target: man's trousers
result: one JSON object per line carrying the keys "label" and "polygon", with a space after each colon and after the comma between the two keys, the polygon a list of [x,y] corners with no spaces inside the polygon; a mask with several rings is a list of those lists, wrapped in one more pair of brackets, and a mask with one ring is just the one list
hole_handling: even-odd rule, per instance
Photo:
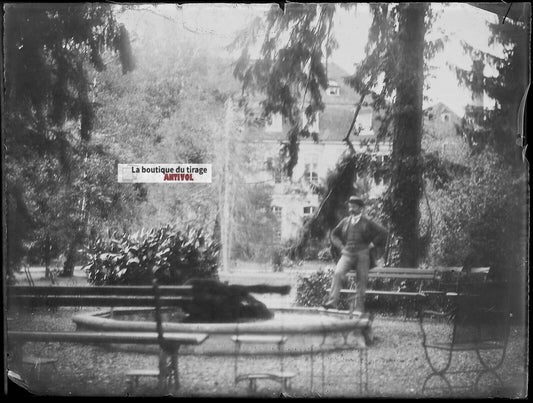
{"label": "man's trousers", "polygon": [[356,274],[356,299],[355,310],[358,311],[364,312],[365,293],[366,293],[368,278],[368,274],[370,266],[370,261],[369,248],[357,252],[349,256],[343,254],[337,263],[332,283],[331,290],[328,302],[337,306],[339,300],[341,288],[343,286],[346,274],[349,271],[355,270]]}

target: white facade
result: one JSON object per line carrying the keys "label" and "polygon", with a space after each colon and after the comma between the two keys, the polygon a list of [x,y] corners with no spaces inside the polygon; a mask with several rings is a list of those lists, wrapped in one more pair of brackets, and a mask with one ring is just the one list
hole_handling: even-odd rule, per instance
{"label": "white facade", "polygon": [[[323,100],[326,106],[324,111],[316,115],[313,122],[309,124],[302,107],[302,123],[309,133],[318,135],[318,142],[308,139],[302,139],[299,144],[298,159],[291,179],[286,178],[279,167],[279,153],[282,141],[286,141],[286,134],[289,128],[279,114],[271,116],[263,127],[249,127],[247,131],[254,151],[250,157],[254,167],[253,171],[248,173],[247,183],[269,183],[273,185],[272,208],[281,222],[277,240],[282,241],[295,237],[302,226],[305,217],[313,214],[319,206],[318,196],[313,190],[314,186],[325,186],[329,172],[334,170],[343,153],[348,152],[348,148],[343,139],[348,131],[360,98],[343,80],[349,74],[332,63],[328,67],[328,87],[323,93]],[[385,158],[391,154],[391,145],[383,143],[375,144],[375,124],[373,108],[365,103],[360,107],[355,129],[356,136],[351,135],[351,140],[356,151],[369,153],[379,158]],[[357,179],[356,185],[365,191],[365,196],[369,198],[377,198],[389,185],[378,178],[379,184],[372,176]]]}
{"label": "white facade", "polygon": [[[324,186],[328,173],[334,169],[343,153],[347,152],[347,145],[341,141],[332,141],[315,143],[311,141],[304,141],[300,143],[298,158],[298,162],[294,168],[291,180],[267,167],[275,165],[280,145],[278,141],[263,141],[253,143],[256,151],[253,157],[256,163],[254,172],[249,173],[247,183],[269,183],[273,185],[272,206],[273,210],[279,217],[281,224],[279,237],[281,241],[295,237],[302,226],[306,216],[313,214],[319,206],[320,202],[317,194],[312,192],[312,184]],[[387,158],[391,152],[391,145],[387,143],[380,144],[376,150],[374,144],[365,145],[365,136],[358,136],[359,141],[354,140],[353,144],[356,150],[362,152],[370,152],[380,158]],[[388,187],[382,180],[377,184],[374,178],[358,178],[358,186],[369,188],[367,195],[370,199],[379,197]]]}

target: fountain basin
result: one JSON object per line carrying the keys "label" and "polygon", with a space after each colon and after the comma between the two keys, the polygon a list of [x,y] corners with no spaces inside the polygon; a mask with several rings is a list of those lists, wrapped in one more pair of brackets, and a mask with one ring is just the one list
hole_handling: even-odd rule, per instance
{"label": "fountain basin", "polygon": [[[349,318],[349,313],[319,308],[278,308],[270,310],[275,313],[272,319],[261,321],[233,323],[184,323],[167,321],[163,315],[163,332],[196,333],[206,333],[210,336],[201,346],[183,346],[179,352],[184,354],[221,355],[233,355],[235,351],[235,344],[230,337],[237,335],[284,335],[288,338],[281,352],[277,345],[261,344],[247,345],[240,350],[242,355],[304,354],[366,347],[365,338],[370,335],[371,321],[367,316]],[[154,309],[124,308],[75,315],[73,320],[79,330],[105,331],[156,332],[156,324],[155,320],[130,320],[131,317],[153,314]],[[145,351],[156,352],[158,347],[136,346],[136,350],[140,347]],[[133,345],[125,347],[130,350]]]}

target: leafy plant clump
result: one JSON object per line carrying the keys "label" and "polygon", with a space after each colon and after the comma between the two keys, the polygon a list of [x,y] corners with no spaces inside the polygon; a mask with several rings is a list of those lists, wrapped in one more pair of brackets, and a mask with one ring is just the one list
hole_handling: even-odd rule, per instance
{"label": "leafy plant clump", "polygon": [[179,231],[175,227],[168,225],[163,227],[147,231],[143,229],[132,234],[125,234],[119,239],[113,236],[106,240],[99,238],[93,242],[89,249],[89,262],[84,268],[88,273],[90,283],[97,285],[149,285],[155,277],[160,284],[173,285],[179,285],[192,278],[207,278],[218,279],[217,266],[219,250],[219,244],[209,239],[203,234],[201,229],[193,229],[188,227],[183,231]]}
{"label": "leafy plant clump", "polygon": [[329,267],[325,270],[321,269],[309,276],[299,276],[297,283],[296,303],[301,306],[314,307],[322,305],[325,301],[328,294],[328,290],[330,287],[333,274],[333,267]]}

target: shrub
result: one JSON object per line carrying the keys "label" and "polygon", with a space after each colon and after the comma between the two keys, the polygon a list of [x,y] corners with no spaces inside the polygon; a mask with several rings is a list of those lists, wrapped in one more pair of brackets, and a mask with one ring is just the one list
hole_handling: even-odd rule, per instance
{"label": "shrub", "polygon": [[511,270],[520,270],[527,252],[526,240],[527,238],[525,221],[527,214],[525,210],[527,203],[527,186],[525,180],[507,167],[494,155],[487,153],[472,159],[472,174],[457,179],[446,188],[436,193],[433,210],[437,212],[436,223],[436,231],[431,247],[431,260],[433,264],[456,266],[468,264],[475,266],[489,266],[501,276],[506,278]]}
{"label": "shrub", "polygon": [[155,276],[161,284],[176,285],[182,284],[190,278],[217,278],[217,266],[219,246],[216,242],[206,239],[201,229],[193,229],[187,228],[182,232],[169,225],[160,228],[147,231],[142,230],[130,235],[124,233],[120,239],[111,238],[107,240],[98,237],[89,248],[89,262],[84,268],[89,273],[89,281],[96,285],[150,285]]}
{"label": "shrub", "polygon": [[318,252],[318,259],[322,261],[329,262],[333,261],[333,257],[331,251],[331,247],[325,247]]}
{"label": "shrub", "polygon": [[297,282],[297,286],[296,303],[301,306],[313,307],[320,306],[323,304],[328,294],[328,290],[331,285],[331,281],[334,269],[332,267],[328,267],[325,271],[321,269],[309,276],[299,275]]}

